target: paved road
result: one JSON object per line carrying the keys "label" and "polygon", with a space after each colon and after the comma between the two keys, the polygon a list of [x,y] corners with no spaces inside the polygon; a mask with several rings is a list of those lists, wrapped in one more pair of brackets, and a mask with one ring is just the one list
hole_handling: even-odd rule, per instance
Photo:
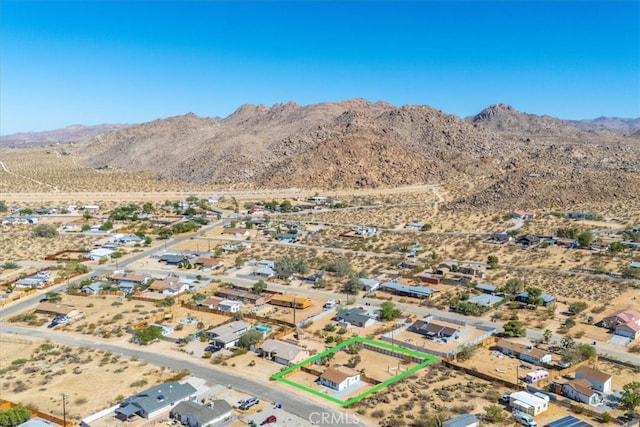
{"label": "paved road", "polygon": [[[242,377],[214,366],[205,366],[188,360],[178,355],[156,353],[152,351],[153,345],[147,351],[142,347],[136,347],[114,344],[62,333],[3,324],[1,329],[3,333],[15,334],[25,338],[33,338],[52,339],[57,343],[72,346],[86,346],[108,351],[130,357],[135,356],[154,365],[161,366],[178,371],[186,369],[194,376],[223,385],[229,384],[234,389],[247,394],[256,396],[267,402],[277,402],[282,403],[285,410],[304,419],[319,419],[315,414],[323,413],[335,414],[333,420],[338,420],[345,417],[333,409],[319,405],[312,401],[308,400],[304,394],[282,390],[267,383]],[[364,425],[355,423],[352,418],[350,425]],[[331,425],[341,425],[336,422]],[[347,425],[346,418],[344,425]]]}

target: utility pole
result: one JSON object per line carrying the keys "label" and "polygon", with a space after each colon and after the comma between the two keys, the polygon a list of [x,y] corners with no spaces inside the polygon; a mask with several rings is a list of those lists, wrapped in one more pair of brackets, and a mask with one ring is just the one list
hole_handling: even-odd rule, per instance
{"label": "utility pole", "polygon": [[66,416],[66,397],[67,397],[63,392],[62,396],[63,414],[63,427],[67,427]]}

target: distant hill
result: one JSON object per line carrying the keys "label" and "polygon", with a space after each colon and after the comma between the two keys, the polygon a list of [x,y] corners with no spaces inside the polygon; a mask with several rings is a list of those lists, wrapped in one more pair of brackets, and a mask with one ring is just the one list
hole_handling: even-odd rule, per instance
{"label": "distant hill", "polygon": [[[230,188],[275,188],[340,189],[379,188],[428,183],[442,183],[459,197],[443,208],[460,209],[471,207],[538,208],[546,206],[570,206],[581,203],[637,200],[640,196],[640,131],[614,132],[607,129],[582,129],[580,125],[551,117],[524,113],[504,104],[490,106],[474,116],[463,119],[423,105],[396,106],[386,103],[352,99],[346,101],[302,106],[292,102],[270,106],[246,104],[225,118],[209,118],[188,114],[135,125],[75,126],[56,131],[3,137],[3,143],[18,147],[48,145],[58,142],[75,142],[65,148],[65,154],[74,155],[78,165],[117,174],[119,170],[152,172],[159,180],[190,183],[220,185]],[[633,126],[632,119],[621,119],[626,126]],[[611,120],[601,127],[620,125]]]}
{"label": "distant hill", "polygon": [[324,189],[339,188],[375,188],[434,182],[448,183],[466,188],[465,182],[482,182],[470,187],[466,195],[452,203],[452,207],[497,205],[531,207],[639,197],[640,175],[640,146],[635,139],[603,131],[582,131],[572,124],[550,117],[523,113],[503,104],[492,106],[473,117],[465,119],[446,114],[427,106],[410,105],[397,107],[387,103],[354,99],[349,101],[302,106],[292,102],[269,107],[262,105],[243,105],[227,118],[204,118],[191,114],[158,120],[102,134],[73,149],[92,167],[155,171],[160,179],[253,188],[291,187]]}
{"label": "distant hill", "polygon": [[607,130],[620,133],[631,134],[640,130],[640,118],[629,118],[607,117],[598,117],[600,118],[585,120],[578,120],[566,121],[572,124],[577,128],[581,130]]}
{"label": "distant hill", "polygon": [[103,124],[94,126],[74,125],[65,128],[50,131],[34,132],[18,133],[0,136],[0,145],[11,146],[37,145],[61,142],[76,142],[90,139],[99,134],[110,131],[122,129],[130,125]]}
{"label": "distant hill", "polygon": [[525,137],[546,136],[564,136],[577,137],[580,130],[570,123],[548,116],[540,116],[521,112],[509,105],[503,104],[496,104],[485,109],[476,115],[465,119],[475,125],[482,126],[503,133]]}

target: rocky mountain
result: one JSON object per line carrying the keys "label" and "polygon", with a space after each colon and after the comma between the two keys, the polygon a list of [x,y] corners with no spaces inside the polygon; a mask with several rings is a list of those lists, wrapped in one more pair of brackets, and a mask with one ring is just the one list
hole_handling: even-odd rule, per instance
{"label": "rocky mountain", "polygon": [[470,122],[477,126],[488,128],[501,133],[520,136],[530,137],[541,136],[553,137],[564,136],[575,137],[579,134],[579,129],[567,122],[548,116],[541,116],[520,112],[511,106],[504,104],[495,104],[483,110],[478,114],[466,119]]}
{"label": "rocky mountain", "polygon": [[522,208],[639,197],[640,179],[640,146],[637,139],[600,131],[583,132],[573,125],[551,117],[522,113],[509,106],[501,104],[490,107],[473,117],[465,119],[446,114],[427,106],[395,106],[382,102],[373,103],[360,99],[302,106],[292,102],[269,107],[262,105],[244,105],[226,118],[204,118],[191,114],[164,119],[101,134],[73,149],[92,166],[155,171],[161,179],[245,187],[354,188],[375,188],[434,182],[447,183],[474,182],[467,194],[452,203],[451,207],[502,205]]}
{"label": "rocky mountain", "polygon": [[607,117],[599,117],[599,118],[587,120],[573,120],[567,122],[572,124],[578,129],[587,131],[590,130],[607,130],[627,134],[631,134],[640,130],[640,118],[629,118]]}
{"label": "rocky mountain", "polygon": [[50,131],[17,133],[8,135],[0,136],[0,145],[11,146],[39,145],[53,143],[76,142],[90,139],[104,132],[126,128],[128,125],[101,124],[93,126],[75,125],[70,126],[60,129]]}

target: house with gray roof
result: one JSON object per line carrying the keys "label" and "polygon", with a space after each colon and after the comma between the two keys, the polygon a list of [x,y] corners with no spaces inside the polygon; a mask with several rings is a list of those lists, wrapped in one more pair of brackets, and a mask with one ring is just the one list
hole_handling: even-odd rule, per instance
{"label": "house with gray roof", "polygon": [[497,304],[503,301],[504,297],[488,294],[481,294],[470,298],[466,301],[469,303],[484,307],[492,307]]}
{"label": "house with gray roof", "polygon": [[206,427],[216,425],[220,425],[226,420],[232,416],[232,407],[224,400],[214,400],[204,405],[189,401],[184,401],[177,404],[170,412],[170,418],[178,421],[188,427]]}
{"label": "house with gray roof", "polygon": [[460,337],[460,327],[456,328],[452,326],[443,324],[433,320],[430,318],[426,318],[421,320],[418,320],[411,325],[408,329],[409,331],[417,333],[431,339],[441,339],[447,342],[455,340]]}
{"label": "house with gray roof", "polygon": [[236,345],[239,339],[243,334],[251,329],[251,324],[245,321],[240,320],[238,321],[233,321],[227,324],[216,327],[206,332],[213,345],[219,348],[230,348]]}
{"label": "house with gray roof", "polygon": [[126,399],[121,403],[120,407],[115,410],[116,417],[127,420],[136,415],[148,419],[153,418],[165,412],[173,406],[183,401],[189,400],[191,397],[195,397],[197,391],[190,383],[166,382],[150,388]]}
{"label": "house with gray roof", "polygon": [[375,322],[375,318],[371,316],[369,312],[361,308],[356,307],[346,310],[340,310],[337,314],[336,319],[341,323],[346,324],[350,324],[357,327],[362,327],[364,328],[373,325]]}
{"label": "house with gray roof", "polygon": [[463,414],[445,421],[442,424],[443,427],[477,427],[480,425],[480,421],[475,415],[469,414]]}

